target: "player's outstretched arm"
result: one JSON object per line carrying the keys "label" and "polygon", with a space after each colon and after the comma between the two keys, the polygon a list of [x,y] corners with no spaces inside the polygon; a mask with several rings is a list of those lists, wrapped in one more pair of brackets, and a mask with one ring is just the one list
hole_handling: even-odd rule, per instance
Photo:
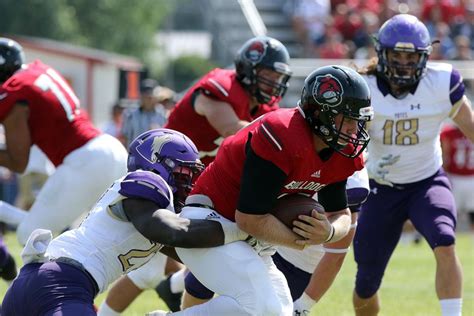
{"label": "player's outstretched arm", "polygon": [[22,173],[26,169],[28,162],[31,143],[30,131],[28,125],[29,110],[27,106],[22,104],[16,104],[11,110],[7,117],[3,120],[2,124],[4,125],[5,131],[6,149],[0,150],[0,165],[5,167],[15,172]]}
{"label": "player's outstretched arm", "polygon": [[220,223],[216,221],[193,219],[192,220],[180,217],[174,213],[166,209],[159,208],[155,202],[145,199],[129,198],[122,201],[125,213],[138,231],[144,236],[152,241],[173,247],[190,248],[205,248],[219,246],[224,244],[224,232]]}

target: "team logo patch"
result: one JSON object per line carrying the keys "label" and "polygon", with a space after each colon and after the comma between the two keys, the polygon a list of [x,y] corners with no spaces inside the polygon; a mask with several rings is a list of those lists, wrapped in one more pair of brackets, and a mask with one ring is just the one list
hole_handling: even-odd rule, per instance
{"label": "team logo patch", "polygon": [[151,160],[154,164],[157,160],[157,158],[161,153],[162,148],[165,144],[172,141],[172,139],[171,135],[161,135],[163,136],[154,137],[152,147]]}
{"label": "team logo patch", "polygon": [[248,48],[245,53],[245,57],[253,63],[257,63],[261,61],[265,55],[266,51],[266,46],[263,42],[259,41],[254,41]]}
{"label": "team logo patch", "polygon": [[312,95],[315,101],[319,104],[324,106],[333,107],[338,106],[341,102],[343,93],[344,93],[342,85],[338,79],[330,74],[322,76],[316,76],[316,83],[313,88]]}

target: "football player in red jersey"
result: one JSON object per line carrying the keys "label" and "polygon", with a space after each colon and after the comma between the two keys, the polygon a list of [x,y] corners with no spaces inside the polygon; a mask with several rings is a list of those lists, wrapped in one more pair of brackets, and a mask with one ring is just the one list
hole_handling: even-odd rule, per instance
{"label": "football player in red jersey", "polygon": [[[291,74],[289,66],[289,53],[282,43],[271,37],[262,36],[252,38],[242,45],[235,57],[235,69],[215,69],[205,75],[189,89],[185,96],[177,103],[170,115],[165,127],[179,131],[191,138],[196,145],[200,153],[200,159],[205,165],[209,165],[214,159],[220,145],[225,137],[232,135],[255,118],[278,108],[278,102],[286,91]],[[112,289],[98,314],[102,316],[114,315],[112,311],[123,311],[144,289],[156,287],[162,277],[161,267],[153,268],[148,265],[121,278]],[[179,305],[179,295],[175,295],[174,305]],[[169,306],[173,303],[164,298]],[[165,296],[163,292],[159,291],[160,296]],[[151,268],[153,271],[144,271]],[[111,312],[106,314],[105,309]]]}
{"label": "football player in red jersey", "polygon": [[0,122],[5,126],[6,148],[0,151],[0,165],[20,173],[24,171],[27,165],[31,146],[36,144],[56,166],[56,172],[47,180],[28,213],[3,202],[0,202],[0,220],[18,226],[16,235],[23,245],[32,231],[37,228],[45,228],[57,233],[63,231],[77,218],[91,207],[105,189],[115,180],[125,174],[126,168],[127,151],[120,142],[113,137],[102,133],[96,129],[86,114],[80,107],[78,98],[63,77],[54,69],[38,60],[24,65],[24,55],[22,47],[16,42],[7,38],[0,38]]}
{"label": "football player in red jersey", "polygon": [[453,193],[457,209],[461,212],[468,213],[470,228],[474,233],[474,196],[471,191],[474,187],[474,143],[467,138],[457,126],[453,125],[446,125],[442,130],[440,136],[443,155],[443,167],[447,173],[453,188]]}
{"label": "football player in red jersey", "polygon": [[232,135],[255,118],[278,107],[278,102],[287,90],[291,72],[288,64],[290,58],[287,50],[283,44],[274,38],[263,36],[250,39],[240,48],[235,58],[235,69],[215,69],[204,76],[195,84],[191,87],[184,97],[180,100],[172,111],[165,127],[180,131],[192,139],[200,152],[200,157],[204,164],[208,165],[215,157],[219,146],[225,137]]}
{"label": "football player in red jersey", "polygon": [[[191,307],[175,315],[292,315],[293,304],[286,280],[283,275],[274,265],[269,247],[273,244],[302,249],[305,245],[327,243],[339,241],[348,233],[351,223],[351,217],[346,198],[346,179],[356,171],[363,168],[362,152],[370,140],[364,126],[372,117],[369,88],[360,75],[350,68],[339,66],[329,66],[317,69],[306,78],[299,106],[293,109],[280,109],[263,116],[225,140],[221,146],[215,161],[207,167],[198,180],[180,216],[190,218],[209,218],[219,214],[226,218],[221,220],[235,221],[239,227],[257,240],[253,247],[247,243],[238,241],[221,247],[196,250],[176,249],[178,255],[194,275],[207,287],[219,295],[206,303]],[[269,213],[278,196],[287,193],[300,193],[312,195],[317,192],[319,201],[327,211],[325,215],[313,211],[312,216],[300,216],[292,231]],[[162,311],[154,311],[149,315],[163,315]]]}

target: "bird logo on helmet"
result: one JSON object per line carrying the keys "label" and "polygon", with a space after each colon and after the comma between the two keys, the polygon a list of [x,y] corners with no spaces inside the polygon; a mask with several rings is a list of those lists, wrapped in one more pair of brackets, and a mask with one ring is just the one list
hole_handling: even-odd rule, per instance
{"label": "bird logo on helmet", "polygon": [[245,52],[245,57],[253,63],[258,63],[262,60],[265,55],[266,51],[266,45],[262,42],[258,40],[255,40],[249,47]]}
{"label": "bird logo on helmet", "polygon": [[329,73],[328,75],[322,76],[316,76],[316,83],[313,87],[312,96],[316,102],[324,107],[334,107],[339,105],[342,101],[342,96],[344,92],[342,85],[338,79]]}

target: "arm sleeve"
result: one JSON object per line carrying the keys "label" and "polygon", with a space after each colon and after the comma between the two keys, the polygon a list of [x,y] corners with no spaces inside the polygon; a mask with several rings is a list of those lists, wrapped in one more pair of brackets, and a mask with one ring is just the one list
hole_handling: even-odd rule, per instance
{"label": "arm sleeve", "polygon": [[335,212],[344,209],[348,207],[346,191],[346,180],[330,184],[325,187],[318,192],[318,199],[319,203],[323,206],[326,212]]}
{"label": "arm sleeve", "polygon": [[259,157],[252,149],[248,142],[247,144],[247,154],[243,170],[240,194],[237,207],[240,212],[251,214],[265,214],[272,208],[284,183],[286,176],[284,172],[271,162]]}

